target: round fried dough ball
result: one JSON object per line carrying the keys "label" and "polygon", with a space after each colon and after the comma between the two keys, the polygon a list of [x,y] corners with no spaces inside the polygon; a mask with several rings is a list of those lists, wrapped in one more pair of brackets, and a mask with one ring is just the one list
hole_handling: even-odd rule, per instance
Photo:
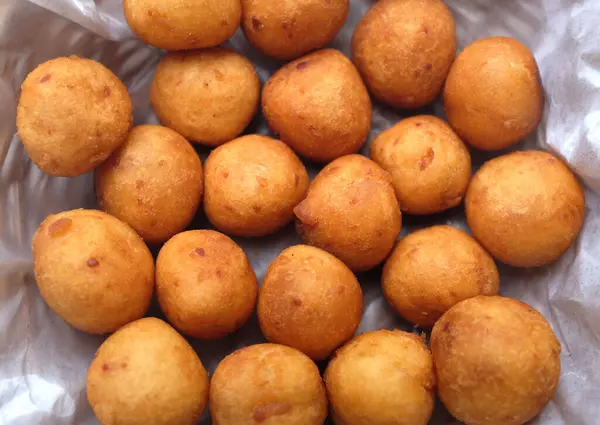
{"label": "round fried dough ball", "polygon": [[163,311],[171,324],[186,335],[196,338],[207,339],[221,338],[237,330],[247,321],[254,310],[258,291],[257,279],[245,253],[234,241],[221,233],[210,230],[194,230],[181,233],[173,237],[163,246],[158,255],[156,267],[156,288],[158,300]]}
{"label": "round fried dough ball", "polygon": [[112,72],[101,64],[92,60],[72,56],[54,59],[40,65],[29,74],[21,86],[21,94],[17,109],[17,127],[20,138],[31,159],[41,170],[50,175],[68,177],[80,175],[92,170],[101,163],[117,148],[124,143],[132,124],[132,103],[126,88]]}
{"label": "round fried dough ball", "polygon": [[275,232],[293,220],[293,209],[305,196],[309,183],[309,177],[303,164],[290,148],[280,141],[258,135],[248,135],[232,141],[212,151],[205,164],[206,180],[204,206],[207,217],[215,227],[225,233],[240,236],[263,236]]}
{"label": "round fried dough ball", "polygon": [[150,89],[150,100],[155,113],[161,122],[179,133],[188,140],[209,146],[217,146],[233,139],[242,133],[252,120],[258,108],[260,89],[260,81],[251,62],[244,57],[231,50],[223,48],[214,48],[205,50],[171,53],[164,57],[157,67]]}
{"label": "round fried dough ball", "polygon": [[371,145],[371,156],[374,161],[391,174],[394,188],[403,212],[416,215],[437,213],[456,206],[462,201],[471,177],[471,160],[470,153],[462,142],[445,122],[433,116],[422,115],[405,119],[380,134]]}
{"label": "round fried dough ball", "polygon": [[537,64],[532,52],[524,45],[515,39],[503,37],[490,37],[475,42],[464,49],[457,57],[448,75],[443,95],[445,112],[450,124],[462,139],[473,147],[484,150],[498,150],[510,147],[534,131],[542,118],[544,96]]}
{"label": "round fried dough ball", "polygon": [[241,18],[241,0],[124,0],[123,4],[125,17],[129,25],[139,38],[149,44],[162,49],[171,50],[188,50],[218,46],[232,37],[240,24]]}
{"label": "round fried dough ball", "polygon": [[294,210],[297,220],[297,230],[302,239],[309,244],[325,250],[339,258],[354,272],[369,270],[382,262],[391,251],[400,232],[402,221],[401,213],[394,192],[389,174],[372,161],[362,155],[348,155],[333,161],[320,172],[310,186],[307,196]]}
{"label": "round fried dough ball", "polygon": [[443,403],[454,417],[468,425],[521,425],[533,419],[553,397],[560,375],[560,344],[548,323],[541,314],[526,304],[509,298],[479,296],[461,302],[446,312],[433,328],[430,342],[438,380],[438,393]]}
{"label": "round fried dough ball", "polygon": [[575,241],[583,226],[585,211],[585,201],[583,189],[575,176],[563,162],[552,155],[541,151],[519,151],[491,159],[474,175],[465,199],[467,222],[473,234],[486,249],[496,258],[502,262],[517,267],[536,267],[549,264],[557,260]]}
{"label": "round fried dough ball", "polygon": [[126,324],[142,317],[149,308],[154,288],[154,261],[150,252],[140,237],[128,225],[109,215],[96,210],[72,210],[49,216],[41,223],[33,238],[33,253],[35,277],[42,297],[54,312],[75,328],[93,334],[102,334],[112,332]]}
{"label": "round fried dough ball", "polygon": [[332,412],[333,423],[337,425],[389,425],[426,425],[431,417],[434,405],[435,376],[431,354],[422,340],[416,335],[399,331],[380,330],[365,333],[355,338],[336,352],[325,372],[325,381]]}
{"label": "round fried dough ball", "polygon": [[465,299],[480,295],[497,295],[499,290],[499,273],[491,256],[470,236],[455,227],[442,225],[416,231],[404,238],[398,243],[385,265],[382,278],[382,287],[385,298],[400,315],[413,324],[423,327],[430,327],[452,306]]}
{"label": "round fried dough ball", "polygon": [[359,325],[363,310],[362,290],[356,278],[344,263],[321,249],[304,245],[297,245],[284,250],[269,266],[260,291],[258,306],[258,318],[262,332],[269,341],[287,345],[298,349],[316,361],[324,360],[338,347],[351,339]]}
{"label": "round fried dough ball", "polygon": [[282,2],[274,2],[270,0],[242,0],[242,28],[249,43],[266,55],[282,60],[290,60],[322,47],[331,41],[343,27],[349,10],[349,0],[331,0],[324,2],[320,0],[294,0]]}
{"label": "round fried dough ball", "polygon": [[129,324],[111,335],[99,348],[89,368],[87,378],[87,394],[88,400],[99,422],[103,425],[196,425],[208,402],[209,381],[208,374],[194,350],[176,331],[163,321],[155,318],[144,318]]}
{"label": "round fried dough ball", "polygon": [[201,161],[194,149],[185,139],[174,131],[162,126],[150,125],[141,125],[132,130],[125,144],[97,169],[95,174],[96,194],[101,208],[131,226],[149,243],[159,243],[165,241],[188,226],[200,205],[203,189],[203,173]]}
{"label": "round fried dough ball", "polygon": [[344,155],[357,152],[365,143],[371,127],[372,108],[368,93],[354,65],[340,52],[330,49],[324,49],[308,55],[288,64],[275,73],[263,88],[262,106],[265,117],[270,128],[275,133],[298,154],[314,161],[327,162]]}
{"label": "round fried dough ball", "polygon": [[213,375],[210,390],[210,404],[211,416],[214,425],[255,425],[259,423],[283,425],[323,425],[327,415],[327,401],[324,386],[318,369],[311,359],[295,349],[286,346],[274,344],[259,344],[239,349],[221,361]]}
{"label": "round fried dough ball", "polygon": [[448,7],[440,0],[381,0],[373,5],[356,27],[352,41],[352,50],[353,60],[370,90],[377,99],[395,107],[404,108],[419,108],[433,101],[441,91],[445,80],[456,53],[456,33],[454,19]]}

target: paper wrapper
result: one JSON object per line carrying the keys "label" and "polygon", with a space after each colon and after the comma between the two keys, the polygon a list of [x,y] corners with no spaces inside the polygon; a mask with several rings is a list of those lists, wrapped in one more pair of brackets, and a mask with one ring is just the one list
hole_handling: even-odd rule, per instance
{"label": "paper wrapper", "polygon": [[[85,378],[88,365],[103,338],[76,332],[49,310],[41,298],[34,282],[30,242],[38,225],[48,214],[75,208],[96,207],[91,174],[72,179],[48,177],[32,164],[15,134],[16,105],[22,80],[38,64],[53,57],[74,54],[99,60],[111,68],[128,86],[135,108],[135,123],[157,122],[148,104],[148,85],[161,52],[135,40],[123,19],[120,0],[1,0],[0,9],[0,257],[0,425],[22,425],[97,424],[85,397]],[[539,129],[522,147],[540,146],[554,150],[566,160],[587,185],[587,217],[581,238],[557,264],[533,271],[501,267],[503,294],[521,299],[540,310],[551,323],[562,343],[562,377],[554,400],[533,423],[548,425],[592,425],[600,422],[600,222],[600,114],[600,24],[600,1],[594,0],[447,0],[456,18],[460,48],[479,38],[492,35],[511,35],[530,45],[539,63],[547,96],[544,119]],[[380,268],[359,277],[365,293],[365,313],[359,332],[382,328],[412,328],[398,319],[385,303],[379,287]],[[191,341],[211,373],[223,356],[242,346],[263,341],[255,319],[232,336],[210,343]],[[284,248],[299,241],[290,227],[270,238],[238,241],[247,252],[260,280],[271,260]],[[263,82],[282,64],[257,54],[239,31],[229,44],[253,61]],[[352,0],[348,23],[332,45],[349,55],[350,39],[355,25],[374,0]],[[461,207],[427,219],[407,219],[402,233],[433,224],[446,223],[466,228]],[[403,113],[376,104],[371,138],[400,119]],[[439,406],[431,425],[455,423],[443,409]],[[258,117],[248,131],[268,134],[263,118]],[[481,165],[487,155],[474,154],[475,165]],[[206,219],[198,218],[195,227],[206,227]],[[440,104],[424,111],[442,113]],[[207,413],[200,424],[210,424]]]}

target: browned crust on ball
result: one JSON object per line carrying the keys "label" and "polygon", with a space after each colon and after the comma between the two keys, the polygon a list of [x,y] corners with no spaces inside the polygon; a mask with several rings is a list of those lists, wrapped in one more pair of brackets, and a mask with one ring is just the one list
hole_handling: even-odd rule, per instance
{"label": "browned crust on ball", "polygon": [[474,235],[485,248],[496,258],[504,263],[518,267],[539,267],[554,262],[574,243],[583,226],[585,214],[585,200],[583,188],[575,176],[563,162],[549,153],[538,151],[519,151],[490,160],[474,175],[465,199],[467,221]]}
{"label": "browned crust on ball", "polygon": [[101,208],[130,225],[149,243],[160,243],[186,228],[190,223],[199,207],[203,191],[203,171],[200,159],[191,145],[181,136],[174,131],[164,127],[152,125],[141,125],[133,129],[124,145],[96,170],[95,177],[96,194]]}
{"label": "browned crust on ball", "polygon": [[205,187],[204,208],[208,218],[215,227],[225,233],[240,236],[261,236],[273,233],[280,229],[293,220],[293,209],[305,196],[309,183],[309,177],[303,164],[288,146],[277,140],[258,135],[247,135],[232,141],[212,151],[205,164]]}
{"label": "browned crust on ball", "polygon": [[31,159],[41,170],[50,175],[68,177],[80,175],[92,170],[102,162],[125,141],[132,124],[132,103],[126,88],[120,80],[108,69],[96,61],[72,56],[54,59],[39,65],[27,77],[23,83],[17,109],[17,127],[19,136]]}
{"label": "browned crust on ball", "polygon": [[264,54],[282,60],[290,60],[322,47],[331,41],[337,34],[343,26],[349,10],[349,0],[296,0],[281,2],[274,2],[270,0],[242,0],[242,28],[246,37],[251,44]]}
{"label": "browned crust on ball", "polygon": [[347,155],[332,162],[320,172],[310,186],[307,196],[295,209],[297,231],[304,241],[311,245],[321,248],[342,260],[351,270],[358,272],[370,269],[381,263],[391,251],[400,232],[402,221],[402,217],[391,182],[391,176],[374,162],[361,155]]}
{"label": "browned crust on ball", "polygon": [[258,291],[256,276],[243,250],[230,238],[218,232],[207,230],[194,230],[181,233],[170,239],[159,252],[156,267],[156,290],[159,303],[169,322],[176,328],[187,335],[197,338],[206,339],[222,338],[238,329],[247,321],[254,310]]}
{"label": "browned crust on ball", "polygon": [[128,225],[109,215],[96,210],[72,210],[49,216],[41,223],[34,236],[32,244],[35,276],[42,297],[50,307],[54,311],[73,327],[88,333],[101,334],[112,332],[126,324],[142,317],[150,305],[154,287],[154,263],[151,253],[140,237]]}
{"label": "browned crust on ball", "polygon": [[322,425],[325,421],[327,414],[327,401],[324,386],[317,367],[309,357],[290,347],[274,344],[260,344],[239,349],[222,360],[213,375],[210,390],[210,403],[211,417],[214,425],[293,424]]}
{"label": "browned crust on ball", "polygon": [[371,93],[381,101],[399,108],[418,108],[432,102],[440,93],[456,52],[456,33],[454,20],[448,7],[441,0],[383,0],[376,2],[357,25],[352,40],[352,51],[353,59]]}
{"label": "browned crust on ball", "polygon": [[341,156],[357,152],[365,143],[371,127],[372,108],[368,93],[355,67],[341,52],[331,49],[325,49],[313,53],[288,64],[276,72],[269,80],[263,89],[262,106],[265,117],[271,130],[300,155],[312,160],[320,162],[330,161]]}
{"label": "browned crust on ball", "polygon": [[504,37],[490,37],[478,41],[466,47],[457,57],[448,75],[444,91],[444,106],[448,121],[462,139],[473,147],[484,150],[497,150],[507,148],[518,142],[535,130],[542,118],[544,99],[543,89],[537,63],[531,51],[523,44],[515,39]]}
{"label": "browned crust on ball", "polygon": [[382,274],[382,288],[386,299],[399,314],[412,323],[424,327],[430,327],[452,306],[465,299],[479,295],[498,295],[500,282],[499,274],[493,259],[474,239],[462,231],[452,226],[436,226],[413,232],[398,243],[386,263]]}
{"label": "browned crust on ball", "polygon": [[213,48],[193,51],[170,53],[162,59],[156,69],[150,90],[150,100],[155,113],[162,124],[173,129],[190,141],[209,146],[217,146],[236,138],[250,123],[258,109],[260,92],[260,81],[253,65],[248,59],[229,49],[223,48]]}
{"label": "browned crust on ball", "polygon": [[471,159],[469,151],[449,126],[443,121],[433,116],[421,115],[405,119],[379,134],[372,144],[370,150],[372,159],[391,174],[395,192],[403,212],[416,215],[437,213],[459,205],[466,192],[471,175]]}
{"label": "browned crust on ball", "polygon": [[365,333],[356,337],[336,352],[335,356],[330,362],[324,375],[334,425],[364,425],[367,417],[369,425],[403,424],[426,425],[431,417],[435,398],[434,392],[436,384],[432,356],[425,344],[418,336],[397,330],[380,330]]}
{"label": "browned crust on ball", "polygon": [[123,4],[125,17],[129,25],[139,38],[147,43],[159,48],[169,50],[190,50],[217,46],[232,37],[240,24],[241,18],[241,0],[124,0]]}
{"label": "browned crust on ball", "polygon": [[530,421],[541,411],[552,398],[557,386],[560,374],[560,344],[549,325],[541,314],[525,303],[508,298],[479,296],[464,301],[451,308],[434,326],[431,336],[431,347],[437,374],[439,396],[452,415],[462,422],[471,425],[521,425]]}
{"label": "browned crust on ball", "polygon": [[269,341],[290,346],[303,352],[316,361],[324,360],[338,347],[349,340],[359,326],[363,310],[363,302],[362,291],[356,278],[346,265],[330,254],[320,249],[304,245],[296,245],[283,251],[269,266],[260,291],[258,306],[258,318],[262,332]]}
{"label": "browned crust on ball", "polygon": [[155,318],[145,318],[134,322],[120,329],[108,338],[99,348],[90,366],[87,376],[87,398],[94,413],[101,425],[196,425],[208,403],[209,377],[198,356],[185,339],[163,321]]}

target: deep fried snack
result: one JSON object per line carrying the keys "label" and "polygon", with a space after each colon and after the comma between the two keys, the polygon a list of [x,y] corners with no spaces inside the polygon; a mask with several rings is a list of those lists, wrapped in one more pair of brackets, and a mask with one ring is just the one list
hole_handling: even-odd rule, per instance
{"label": "deep fried snack", "polygon": [[258,108],[260,92],[260,81],[252,64],[248,59],[229,49],[221,48],[214,48],[203,50],[171,53],[164,57],[157,67],[150,89],[150,100],[155,113],[162,124],[173,129],[190,141],[209,146],[217,146],[233,139],[242,133],[252,120]]}
{"label": "deep fried snack", "polygon": [[480,295],[497,295],[499,290],[499,273],[492,257],[471,237],[460,230],[450,226],[434,226],[410,234],[399,242],[385,264],[382,277],[382,288],[386,299],[398,313],[413,324],[423,327],[430,327],[452,306],[465,299]]}
{"label": "deep fried snack", "polygon": [[31,159],[41,170],[50,175],[67,177],[80,175],[92,170],[103,161],[117,148],[124,143],[132,124],[132,103],[126,88],[112,72],[101,64],[92,60],[72,56],[54,59],[40,65],[29,74],[21,86],[21,93],[17,110],[17,127],[20,138]]}
{"label": "deep fried snack", "polygon": [[205,164],[205,190],[204,207],[207,217],[215,227],[225,233],[240,236],[261,236],[273,233],[293,220],[293,209],[305,196],[309,183],[309,177],[303,164],[287,145],[277,140],[258,135],[248,135],[232,141],[212,151]]}
{"label": "deep fried snack", "polygon": [[349,10],[349,0],[290,0],[283,2],[274,2],[270,0],[242,0],[242,28],[249,43],[266,55],[282,60],[291,60],[324,46],[334,38],[343,26]]}
{"label": "deep fried snack", "polygon": [[99,422],[103,425],[196,425],[208,402],[209,381],[208,374],[194,350],[176,331],[163,321],[155,318],[144,318],[129,324],[108,337],[98,350],[89,368],[87,378],[87,394],[88,400]]}
{"label": "deep fried snack", "polygon": [[372,108],[368,93],[356,68],[341,52],[329,48],[312,53],[286,65],[274,74],[268,81],[263,89],[262,108],[269,127],[275,133],[298,154],[316,162],[327,162],[344,155],[357,152],[366,142],[371,126]]}
{"label": "deep fried snack", "polygon": [[125,17],[129,25],[139,38],[147,43],[159,48],[169,50],[188,50],[218,46],[232,37],[240,24],[241,18],[241,0],[124,0],[123,4]]}
{"label": "deep fried snack", "polygon": [[141,238],[126,224],[107,214],[92,210],[74,210],[48,216],[38,228],[33,239],[33,252],[35,276],[42,297],[54,312],[75,328],[93,334],[102,334],[112,332],[126,324],[142,317],[149,307],[154,289],[154,262],[151,254]]}
{"label": "deep fried snack", "polygon": [[405,119],[380,134],[371,145],[371,156],[374,161],[391,174],[395,192],[403,212],[416,215],[437,213],[456,206],[460,204],[467,189],[471,174],[471,160],[470,153],[462,142],[445,122],[433,116],[422,115]]}
{"label": "deep fried snack", "polygon": [[438,380],[438,394],[450,413],[459,420],[470,425],[522,425],[536,417],[552,398],[557,386],[560,374],[560,344],[551,328],[542,315],[527,304],[510,298],[478,296],[461,302],[446,312],[434,327],[431,336],[431,347]]}
{"label": "deep fried snack", "polygon": [[270,423],[280,425],[323,425],[327,415],[327,400],[323,383],[318,369],[311,359],[295,349],[286,346],[273,344],[259,344],[240,349],[223,359],[213,374],[210,390],[210,403],[211,417],[214,425],[255,425],[259,423]]}
{"label": "deep fried snack", "polygon": [[575,176],[563,162],[549,153],[538,151],[518,151],[490,160],[474,175],[465,199],[467,222],[474,235],[485,248],[496,258],[502,262],[517,267],[539,267],[554,262],[574,243],[583,226],[585,211],[585,201],[583,188]]}
{"label": "deep fried snack", "polygon": [[445,80],[456,53],[456,33],[454,20],[448,7],[440,0],[381,0],[373,5],[358,24],[353,35],[352,48],[353,59],[368,87],[375,97],[390,105],[401,108],[416,108],[421,107],[433,101],[441,91]]}
{"label": "deep fried snack", "polygon": [[221,233],[210,230],[193,230],[178,234],[169,240],[160,250],[156,265],[156,290],[159,303],[169,322],[177,329],[185,334],[196,338],[207,339],[221,338],[237,330],[247,321],[254,310],[258,291],[257,279],[245,253],[234,241]]}
{"label": "deep fried snack", "polygon": [[131,226],[149,243],[159,243],[165,241],[188,226],[199,207],[203,191],[203,173],[201,161],[194,149],[185,139],[174,131],[162,126],[150,125],[141,125],[132,130],[125,144],[97,169],[95,174],[96,194],[101,208]]}
{"label": "deep fried snack", "polygon": [[510,147],[534,131],[542,118],[544,99],[543,89],[536,61],[531,51],[524,45],[515,39],[504,37],[490,37],[478,41],[466,47],[457,57],[448,75],[443,96],[446,115],[450,124],[462,139],[473,147],[484,150],[498,150]]}
{"label": "deep fried snack", "polygon": [[339,258],[354,272],[369,270],[382,262],[391,251],[400,232],[402,221],[401,213],[391,182],[391,176],[374,162],[361,155],[347,155],[332,162],[320,172],[310,186],[307,196],[294,210],[297,220],[297,230],[302,239],[309,244],[325,250]]}
{"label": "deep fried snack", "polygon": [[435,376],[431,354],[422,340],[416,335],[399,331],[378,330],[360,335],[338,350],[325,371],[325,379],[334,425],[383,425],[394,424],[426,425],[431,417],[434,404]]}
{"label": "deep fried snack", "polygon": [[258,306],[258,318],[262,332],[269,341],[290,346],[301,351],[316,361],[324,360],[338,347],[351,339],[359,325],[363,310],[362,290],[356,278],[344,263],[323,250],[305,245],[296,245],[283,251],[269,266],[260,291]]}

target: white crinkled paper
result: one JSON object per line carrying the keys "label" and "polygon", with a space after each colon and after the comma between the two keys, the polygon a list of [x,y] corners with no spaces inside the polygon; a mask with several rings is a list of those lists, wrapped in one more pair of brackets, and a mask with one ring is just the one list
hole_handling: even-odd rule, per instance
{"label": "white crinkled paper", "polygon": [[[115,71],[128,87],[134,103],[136,123],[157,122],[148,105],[148,85],[161,52],[136,41],[124,21],[119,0],[0,0],[0,325],[0,425],[97,425],[85,396],[85,376],[90,360],[103,339],[73,330],[48,309],[40,297],[33,278],[30,242],[39,223],[50,213],[81,207],[96,207],[91,175],[68,179],[45,176],[32,164],[15,134],[15,115],[20,83],[37,64],[54,57],[73,54],[98,59]],[[520,270],[501,266],[502,294],[522,299],[541,311],[552,324],[563,345],[562,361],[563,371],[556,397],[533,424],[554,425],[592,425],[600,422],[600,232],[600,142],[600,0],[447,0],[456,18],[460,47],[488,35],[511,35],[530,45],[539,63],[547,98],[543,124],[522,147],[540,146],[552,149],[568,161],[587,186],[587,217],[583,231],[575,246],[556,264],[536,270]],[[360,331],[396,327],[411,329],[386,306],[379,288],[380,268],[360,276],[365,295],[365,313]],[[221,341],[208,343],[191,341],[211,373],[224,355],[244,345],[263,341],[255,318],[235,334]],[[250,258],[260,279],[269,263],[282,249],[298,241],[291,226],[277,235],[257,240],[238,240]],[[229,44],[254,62],[263,82],[281,65],[253,51],[239,31]],[[354,26],[374,0],[352,0],[347,26],[331,45],[349,54],[349,43]],[[423,219],[405,218],[404,232],[437,223],[447,223],[466,228],[460,207],[447,213]],[[401,112],[376,104],[371,138],[403,117]],[[431,425],[454,423],[441,407],[437,411]],[[248,131],[268,133],[263,119],[257,117]],[[474,153],[474,164],[479,165],[490,155]],[[440,104],[420,112],[443,113]],[[208,224],[201,214],[193,226],[204,227]],[[211,423],[206,414],[200,424]]]}

